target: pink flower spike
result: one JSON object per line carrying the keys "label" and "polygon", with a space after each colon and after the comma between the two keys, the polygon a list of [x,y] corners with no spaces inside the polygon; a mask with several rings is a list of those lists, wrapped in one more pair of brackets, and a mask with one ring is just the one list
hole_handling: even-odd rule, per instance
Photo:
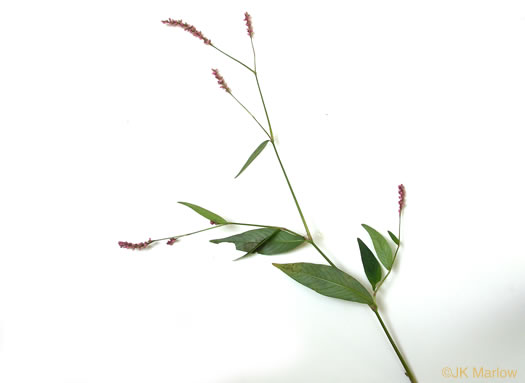
{"label": "pink flower spike", "polygon": [[402,211],[405,206],[405,200],[406,192],[405,188],[403,184],[400,184],[398,187],[399,201],[399,213],[400,215]]}
{"label": "pink flower spike", "polygon": [[203,35],[201,31],[197,30],[194,26],[187,23],[183,22],[183,20],[174,20],[170,18],[167,20],[162,20],[161,22],[166,25],[174,27],[180,27],[194,36],[202,40],[205,44],[210,45],[211,45],[211,40],[210,40]]}
{"label": "pink flower spike", "polygon": [[251,39],[252,38],[254,33],[252,23],[251,15],[247,12],[245,12],[245,16],[244,20],[246,23],[248,36],[249,35]]}
{"label": "pink flower spike", "polygon": [[177,238],[172,238],[168,240],[166,244],[172,246],[177,240]]}
{"label": "pink flower spike", "polygon": [[226,83],[224,79],[220,74],[218,70],[219,69],[212,69],[212,73],[215,77],[217,79],[218,83],[222,89],[224,89],[226,92],[231,93],[231,90]]}
{"label": "pink flower spike", "polygon": [[121,248],[131,249],[133,250],[137,249],[140,250],[145,248],[150,245],[153,242],[150,237],[149,240],[145,242],[137,243],[132,243],[123,241],[119,241],[118,243]]}

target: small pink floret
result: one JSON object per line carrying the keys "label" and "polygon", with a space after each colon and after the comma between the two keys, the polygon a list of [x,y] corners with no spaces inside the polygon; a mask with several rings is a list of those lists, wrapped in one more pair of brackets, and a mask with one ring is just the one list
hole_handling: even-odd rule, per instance
{"label": "small pink floret", "polygon": [[180,27],[194,36],[202,40],[205,44],[210,45],[211,45],[211,40],[210,40],[203,35],[201,31],[197,30],[194,26],[187,23],[183,22],[183,20],[174,20],[170,18],[167,20],[162,20],[161,22],[166,25],[174,27]]}
{"label": "small pink floret", "polygon": [[215,77],[217,80],[217,81],[221,88],[225,90],[226,92],[231,93],[231,90],[226,83],[224,79],[217,69],[212,69],[212,73]]}
{"label": "small pink floret", "polygon": [[250,14],[247,12],[245,12],[245,16],[244,20],[246,23],[247,28],[247,32],[250,37],[253,37],[254,32],[253,29],[252,20]]}
{"label": "small pink floret", "polygon": [[133,250],[137,249],[140,250],[145,248],[150,245],[153,242],[150,237],[149,240],[145,242],[136,243],[132,243],[123,241],[119,241],[118,243],[121,248],[131,249]]}
{"label": "small pink floret", "polygon": [[402,211],[405,206],[405,200],[406,192],[405,188],[403,184],[400,184],[398,187],[399,201],[399,213],[400,215]]}

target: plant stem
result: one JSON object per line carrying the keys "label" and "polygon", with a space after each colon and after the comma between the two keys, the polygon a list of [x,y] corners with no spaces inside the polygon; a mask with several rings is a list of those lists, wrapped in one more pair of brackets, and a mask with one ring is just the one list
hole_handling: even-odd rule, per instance
{"label": "plant stem", "polygon": [[417,381],[413,373],[405,360],[402,355],[396,344],[390,334],[379,313],[377,309],[373,310],[381,325],[390,342],[403,366],[405,370],[406,375],[412,383],[417,383]]}
{"label": "plant stem", "polygon": [[315,243],[313,240],[310,240],[309,243],[319,252],[332,267],[337,268],[333,263],[322,251]]}
{"label": "plant stem", "polygon": [[400,236],[401,230],[401,214],[399,215],[398,230],[398,239],[399,243],[394,254],[393,260],[392,262],[392,266],[385,276],[378,284],[373,294],[374,298],[375,297],[380,288],[383,284],[391,272],[401,245],[401,234]]}
{"label": "plant stem", "polygon": [[267,109],[265,103],[263,95],[261,89],[256,68],[256,60],[255,49],[253,43],[253,38],[250,37],[253,54],[254,60],[254,68],[253,72],[255,77],[258,89],[263,106],[267,120],[271,138],[272,145],[274,141],[274,137]]}
{"label": "plant stem", "polygon": [[177,235],[169,237],[157,239],[151,241],[152,243],[155,242],[165,240],[169,240],[173,238],[177,238],[176,239],[195,234],[214,229],[227,225],[225,224],[220,224],[210,227],[196,231],[180,235]]}
{"label": "plant stem", "polygon": [[265,225],[245,223],[233,222],[229,222],[224,224],[218,224],[211,227],[180,235],[176,235],[164,238],[156,239],[151,241],[152,243],[154,242],[176,238],[176,239],[210,230],[229,225],[249,226],[254,227],[258,227],[278,229],[285,231],[298,236],[303,237],[302,235],[286,228],[277,226]]}
{"label": "plant stem", "polygon": [[293,198],[301,218],[304,226],[307,233],[308,240],[313,243],[312,235],[311,234],[308,226],[297,199],[292,186],[288,177],[285,169],[280,158],[278,151],[274,142],[272,140],[271,143],[274,149],[277,158],[285,178]]}
{"label": "plant stem", "polygon": [[230,92],[228,92],[234,99],[238,104],[242,106],[245,111],[250,115],[261,128],[264,132],[270,139],[271,140],[272,138],[268,132],[266,130],[259,122],[256,118],[240,101]]}
{"label": "plant stem", "polygon": [[210,44],[211,46],[226,56],[240,64],[250,71],[250,72],[255,73],[255,71],[242,62],[228,54],[215,46],[216,45]]}

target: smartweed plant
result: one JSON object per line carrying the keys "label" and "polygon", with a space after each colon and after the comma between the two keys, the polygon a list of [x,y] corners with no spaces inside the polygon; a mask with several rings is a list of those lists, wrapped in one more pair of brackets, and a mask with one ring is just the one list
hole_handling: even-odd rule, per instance
{"label": "smartweed plant", "polygon": [[255,82],[265,114],[265,121],[264,125],[251,113],[233,93],[218,69],[212,69],[212,73],[221,88],[250,115],[266,137],[249,157],[235,177],[239,177],[269,145],[273,150],[303,224],[306,235],[278,226],[236,222],[224,218],[200,206],[186,202],[180,202],[210,221],[211,226],[196,231],[138,243],[118,242],[121,248],[143,250],[153,243],[162,241],[171,246],[184,237],[226,226],[244,226],[256,228],[229,237],[211,240],[212,243],[233,243],[238,251],[243,253],[237,260],[253,254],[272,255],[285,253],[305,243],[312,246],[324,259],[329,264],[298,263],[272,264],[277,268],[299,283],[325,296],[368,305],[377,318],[400,361],[410,382],[417,382],[415,377],[388,330],[381,316],[376,297],[391,272],[398,255],[401,244],[401,220],[405,205],[405,187],[399,184],[398,235],[388,231],[388,235],[393,242],[394,246],[381,234],[369,225],[362,225],[371,239],[375,253],[359,237],[357,240],[365,273],[370,284],[370,289],[364,286],[354,278],[334,264],[316,243],[312,235],[284,166],[281,160],[261,88],[258,75],[253,37],[254,33],[251,16],[246,11],[244,19],[253,54],[253,66],[247,65],[219,48],[193,26],[181,20],[168,19],[161,22],[167,26],[181,28],[240,65],[253,74]]}

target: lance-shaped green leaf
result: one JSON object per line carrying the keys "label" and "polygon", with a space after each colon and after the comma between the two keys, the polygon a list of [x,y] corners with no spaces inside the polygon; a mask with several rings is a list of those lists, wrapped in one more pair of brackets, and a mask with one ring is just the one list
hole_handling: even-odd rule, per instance
{"label": "lance-shaped green leaf", "polygon": [[268,143],[269,141],[270,140],[266,140],[261,143],[250,156],[242,168],[239,172],[235,177],[236,178],[251,164],[264,149]]}
{"label": "lance-shaped green leaf", "polygon": [[391,238],[395,244],[399,246],[400,242],[398,238],[390,231],[388,231],[388,233]]}
{"label": "lance-shaped green leaf", "polygon": [[378,261],[372,252],[361,239],[357,238],[360,250],[363,265],[367,278],[371,284],[374,291],[377,283],[381,280],[382,276],[382,270],[380,265]]}
{"label": "lance-shaped green leaf", "polygon": [[375,250],[379,259],[386,269],[390,270],[392,266],[393,261],[393,257],[392,250],[386,239],[378,232],[374,229],[368,225],[362,224],[362,225],[371,237],[373,244]]}
{"label": "lance-shaped green leaf", "polygon": [[372,305],[375,305],[374,300],[366,288],[350,275],[332,266],[318,264],[306,263],[274,264],[273,265],[301,284],[323,295],[344,300]]}
{"label": "lance-shaped green leaf", "polygon": [[255,253],[255,252],[269,240],[279,232],[279,229],[275,229],[273,233],[274,234],[271,234],[256,245],[254,246],[252,250],[249,251],[242,256],[234,260],[235,261],[237,261]]}
{"label": "lance-shaped green leaf", "polygon": [[[289,251],[304,243],[305,239],[298,235],[292,234],[281,229],[275,228],[262,228],[248,231],[225,238],[211,240],[211,242],[216,244],[226,242],[235,244],[237,250],[248,252],[253,251],[254,247],[257,247],[255,252],[266,255],[272,255],[281,254]],[[270,238],[262,244],[260,242],[271,236]],[[274,232],[278,229],[277,233]]]}
{"label": "lance-shaped green leaf", "polygon": [[204,217],[218,224],[225,224],[229,223],[225,219],[214,213],[208,210],[196,205],[190,203],[184,202],[178,202],[192,209],[199,214]]}

